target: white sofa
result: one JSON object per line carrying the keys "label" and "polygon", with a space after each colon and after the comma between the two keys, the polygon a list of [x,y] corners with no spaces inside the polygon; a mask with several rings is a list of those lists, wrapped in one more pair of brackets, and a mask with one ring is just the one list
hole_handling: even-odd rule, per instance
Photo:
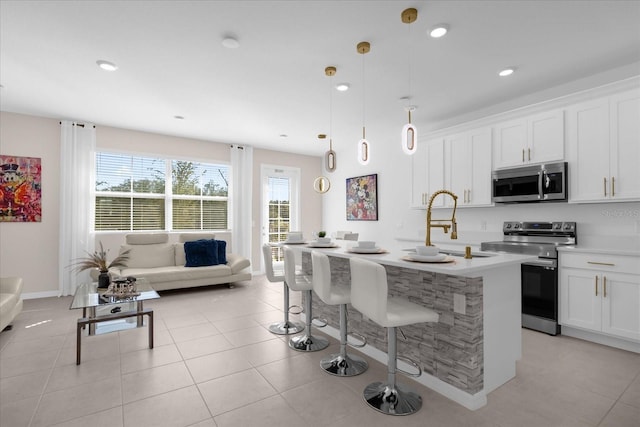
{"label": "white sofa", "polygon": [[121,276],[132,276],[138,278],[145,278],[156,291],[220,284],[227,284],[231,287],[234,282],[250,280],[252,277],[250,269],[250,260],[227,251],[227,263],[212,266],[192,267],[185,267],[186,259],[184,248],[184,242],[202,239],[214,239],[216,234],[206,233],[191,233],[179,234],[179,243],[169,243],[169,233],[145,233],[143,234],[126,234],[126,244],[121,246],[120,251],[129,250],[129,259],[125,268],[111,268],[110,273]]}
{"label": "white sofa", "polygon": [[22,311],[23,303],[21,296],[23,285],[23,280],[19,277],[4,277],[0,279],[0,331],[12,323],[16,316]]}

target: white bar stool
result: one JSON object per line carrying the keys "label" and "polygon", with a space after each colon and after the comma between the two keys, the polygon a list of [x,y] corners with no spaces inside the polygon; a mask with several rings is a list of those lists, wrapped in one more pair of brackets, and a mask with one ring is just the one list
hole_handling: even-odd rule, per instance
{"label": "white bar stool", "polygon": [[275,334],[282,335],[295,334],[304,330],[304,325],[300,322],[295,322],[289,321],[289,314],[292,308],[289,304],[289,288],[285,280],[284,271],[280,274],[276,275],[273,265],[272,247],[265,243],[262,248],[265,265],[265,272],[268,280],[272,283],[283,282],[284,284],[284,305],[283,309],[284,313],[284,321],[272,324],[268,327],[269,331]]}
{"label": "white bar stool", "polygon": [[[313,272],[312,282],[314,291],[325,304],[332,305],[339,305],[340,315],[340,353],[330,355],[320,361],[320,365],[327,373],[338,376],[353,376],[358,375],[367,370],[368,364],[363,358],[356,355],[347,355],[346,348],[348,344],[347,331],[347,306],[351,301],[351,291],[349,287],[343,286],[332,285],[331,276],[330,263],[327,255],[318,251],[313,251],[311,255]],[[363,344],[353,347],[362,347],[366,344],[366,340],[362,337]]]}
{"label": "white bar stool", "polygon": [[[408,415],[416,412],[422,407],[422,397],[413,390],[406,386],[396,383],[397,358],[396,327],[425,322],[438,322],[440,316],[436,312],[402,298],[389,298],[386,271],[382,265],[360,258],[350,258],[351,286],[351,305],[372,321],[388,329],[388,375],[387,382],[375,382],[368,385],[363,392],[365,401],[373,408],[383,413],[391,415]],[[400,370],[410,376],[421,376],[422,370],[418,364],[406,359],[417,368],[418,374],[413,374]]]}
{"label": "white bar stool", "polygon": [[318,351],[328,347],[329,343],[325,338],[312,335],[311,327],[313,318],[312,315],[312,283],[308,276],[300,274],[296,274],[295,261],[295,251],[287,246],[283,247],[284,255],[285,281],[290,288],[296,291],[301,291],[305,292],[305,301],[306,333],[303,335],[292,337],[289,342],[289,347],[295,350],[307,352]]}

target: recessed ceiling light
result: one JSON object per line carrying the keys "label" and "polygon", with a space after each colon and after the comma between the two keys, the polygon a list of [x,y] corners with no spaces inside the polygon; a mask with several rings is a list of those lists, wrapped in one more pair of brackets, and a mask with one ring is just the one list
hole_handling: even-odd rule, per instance
{"label": "recessed ceiling light", "polygon": [[516,68],[510,67],[508,68],[506,68],[500,71],[498,74],[501,77],[505,77],[510,75],[514,73],[515,69]]}
{"label": "recessed ceiling light", "polygon": [[222,41],[222,45],[226,48],[230,49],[234,49],[239,47],[239,43],[237,39],[233,37],[229,36],[226,36]]}
{"label": "recessed ceiling light", "polygon": [[176,115],[173,117],[178,120],[184,120],[184,116]]}
{"label": "recessed ceiling light", "polygon": [[280,134],[279,137],[282,138],[286,138],[289,136],[286,134]]}
{"label": "recessed ceiling light", "polygon": [[430,32],[431,33],[429,33],[432,38],[438,38],[442,37],[447,34],[449,28],[448,25],[444,24],[439,24],[432,28]]}
{"label": "recessed ceiling light", "polygon": [[103,60],[99,60],[95,62],[100,68],[106,71],[114,71],[118,69],[118,68],[114,63],[107,61]]}
{"label": "recessed ceiling light", "polygon": [[337,90],[343,92],[349,90],[350,86],[350,84],[348,83],[338,83],[335,87]]}

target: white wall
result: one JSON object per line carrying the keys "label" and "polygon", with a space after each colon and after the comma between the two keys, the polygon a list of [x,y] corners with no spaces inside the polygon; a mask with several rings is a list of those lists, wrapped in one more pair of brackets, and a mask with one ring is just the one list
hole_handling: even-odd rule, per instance
{"label": "white wall", "polygon": [[[58,199],[59,189],[60,133],[59,120],[36,117],[4,112],[0,112],[0,153],[7,155],[38,157],[42,159],[42,190],[43,206],[41,223],[0,223],[0,276],[18,275],[24,278],[24,293],[27,298],[58,295],[59,206]],[[230,163],[230,154],[228,144],[162,135],[96,125],[97,150],[123,151],[141,154],[153,154],[191,160]],[[254,200],[252,216],[254,221],[252,257],[252,267],[256,272],[261,266],[260,239],[260,165],[264,163],[301,168],[301,227],[308,236],[312,230],[319,230],[321,224],[322,198],[312,190],[313,181],[320,172],[321,164],[319,157],[297,155],[266,150],[254,150]],[[97,233],[96,242],[104,240],[105,248],[116,254],[118,247],[124,240],[124,233]]]}
{"label": "white wall", "polygon": [[41,294],[58,289],[59,215],[59,205],[58,200],[60,176],[59,172],[60,156],[60,128],[58,120],[38,118],[29,116],[0,112],[0,152],[4,155],[11,155],[41,158],[42,174],[42,221],[38,223],[0,223],[0,276],[23,276],[25,292]]}

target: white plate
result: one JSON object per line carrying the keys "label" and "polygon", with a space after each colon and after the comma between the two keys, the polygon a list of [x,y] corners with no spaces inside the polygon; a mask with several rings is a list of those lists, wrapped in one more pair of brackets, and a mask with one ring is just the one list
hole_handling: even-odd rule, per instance
{"label": "white plate", "polygon": [[414,252],[409,252],[407,256],[409,258],[416,261],[423,262],[436,262],[444,260],[447,256],[446,254],[439,254],[431,256],[424,255],[420,255]]}
{"label": "white plate", "polygon": [[310,241],[312,242],[309,242],[308,246],[314,248],[334,248],[339,246],[333,242],[325,243],[323,243],[315,241]]}
{"label": "white plate", "polygon": [[446,256],[442,259],[436,260],[419,260],[411,257],[407,255],[400,258],[401,259],[409,262],[430,263],[455,263],[455,261],[454,257],[444,255]]}
{"label": "white plate", "polygon": [[362,248],[355,246],[354,246],[350,248],[350,251],[354,253],[366,254],[379,253],[385,252],[383,248],[378,247],[370,248]]}

